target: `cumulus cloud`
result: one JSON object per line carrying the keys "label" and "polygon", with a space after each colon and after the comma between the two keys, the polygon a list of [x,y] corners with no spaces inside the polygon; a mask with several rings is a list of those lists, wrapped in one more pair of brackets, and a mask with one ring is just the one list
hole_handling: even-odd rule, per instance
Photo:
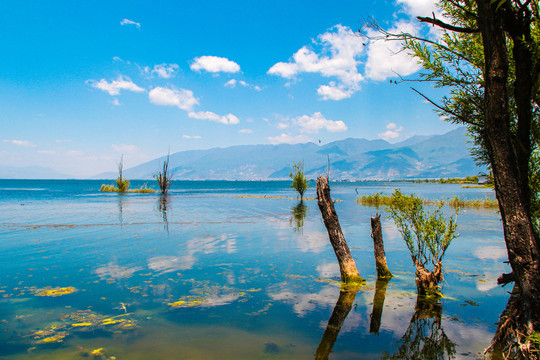
{"label": "cumulus cloud", "polygon": [[199,71],[204,70],[208,72],[218,73],[219,72],[235,73],[240,71],[240,66],[235,62],[223,57],[211,56],[202,56],[194,58],[193,63],[189,66],[194,71]]}
{"label": "cumulus cloud", "polygon": [[193,106],[198,104],[198,100],[194,96],[192,90],[180,89],[172,89],[161,87],[156,87],[149,92],[149,101],[156,105],[167,106],[175,106],[183,110],[190,111],[192,110]]}
{"label": "cumulus cloud", "polygon": [[124,26],[125,25],[133,25],[140,29],[141,24],[128,19],[124,19],[119,23]]}
{"label": "cumulus cloud", "polygon": [[[415,58],[409,55],[406,51],[402,51],[403,44],[399,41],[390,41],[378,40],[369,42],[368,51],[368,57],[366,62],[365,71],[366,77],[372,80],[385,80],[398,75],[405,76],[412,74],[418,71],[421,67]],[[394,25],[394,27],[387,31],[391,33],[403,33],[418,34],[418,29],[414,23],[405,21],[400,21]],[[368,36],[375,37],[379,35],[371,29],[367,33]]]}
{"label": "cumulus cloud", "polygon": [[187,139],[201,139],[202,137],[198,135],[188,135],[184,134],[183,136],[182,134],[182,138]]}
{"label": "cumulus cloud", "polygon": [[387,141],[398,138],[400,136],[400,132],[403,130],[403,126],[399,126],[394,123],[390,122],[386,126],[387,131],[384,132],[380,134],[378,134],[378,137],[382,139]]}
{"label": "cumulus cloud", "polygon": [[134,145],[122,144],[112,144],[111,146],[114,151],[125,153],[132,153],[137,151],[138,149],[138,147]]}
{"label": "cumulus cloud", "polygon": [[217,114],[209,111],[200,111],[198,112],[189,112],[188,115],[191,118],[203,120],[208,120],[224,124],[229,125],[239,124],[239,120],[236,116],[232,114],[228,114],[223,116]]}
{"label": "cumulus cloud", "polygon": [[269,137],[267,138],[270,143],[274,145],[285,143],[292,144],[300,143],[304,143],[312,141],[312,139],[307,136],[303,135],[293,136],[288,134],[282,133],[281,135],[273,137]]}
{"label": "cumulus cloud", "polygon": [[127,77],[119,76],[117,80],[114,80],[109,83],[104,78],[97,82],[93,80],[87,81],[92,87],[108,92],[110,96],[119,95],[121,90],[136,92],[144,92],[145,90],[134,83]]}
{"label": "cumulus cloud", "polygon": [[310,116],[306,115],[303,115],[293,120],[296,125],[300,126],[302,132],[313,133],[317,133],[319,130],[324,129],[331,132],[342,132],[347,130],[347,127],[344,122],[340,120],[336,121],[326,119],[320,112],[316,112]]}
{"label": "cumulus cloud", "polygon": [[420,16],[430,16],[433,12],[437,13],[439,10],[437,6],[435,1],[431,0],[396,0],[397,4],[402,6],[404,11],[409,15],[413,17]]}
{"label": "cumulus cloud", "polygon": [[268,70],[268,74],[275,75],[290,79],[303,72],[310,73],[317,73],[325,77],[333,77],[339,80],[338,86],[334,83],[325,87],[320,87],[318,92],[324,100],[340,100],[350,96],[360,88],[359,83],[363,80],[363,76],[358,72],[358,66],[360,63],[359,57],[364,51],[363,40],[352,31],[349,27],[338,24],[325,33],[318,36],[317,40],[314,40],[314,45],[322,48],[319,54],[305,46],[299,49],[293,56],[291,61],[286,63],[282,62],[277,63]]}
{"label": "cumulus cloud", "polygon": [[161,78],[168,79],[175,75],[179,68],[179,65],[175,64],[170,64],[162,63],[164,64],[155,65],[153,68],[145,67],[144,70],[147,73],[155,75]]}
{"label": "cumulus cloud", "polygon": [[37,146],[33,143],[29,141],[25,140],[18,140],[14,139],[12,140],[6,139],[2,142],[12,144],[17,146],[28,147],[35,147]]}

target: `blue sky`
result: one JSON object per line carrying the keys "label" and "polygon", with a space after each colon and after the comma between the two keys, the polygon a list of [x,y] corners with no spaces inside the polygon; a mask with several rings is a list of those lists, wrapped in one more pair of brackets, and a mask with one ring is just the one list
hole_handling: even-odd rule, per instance
{"label": "blue sky", "polygon": [[[83,177],[114,170],[122,153],[127,168],[170,152],[248,144],[270,144],[314,141],[324,143],[351,137],[400,141],[416,134],[439,134],[454,129],[453,125],[441,121],[430,105],[411,90],[409,83],[391,84],[398,74],[411,78],[418,75],[418,64],[404,53],[396,54],[398,43],[370,43],[356,34],[366,20],[373,18],[386,28],[426,33],[430,36],[438,36],[414,21],[414,15],[430,15],[435,9],[432,0],[358,1],[197,1],[0,1],[0,125],[0,166],[45,166],[66,174]],[[423,83],[414,85],[437,100],[445,93]]]}

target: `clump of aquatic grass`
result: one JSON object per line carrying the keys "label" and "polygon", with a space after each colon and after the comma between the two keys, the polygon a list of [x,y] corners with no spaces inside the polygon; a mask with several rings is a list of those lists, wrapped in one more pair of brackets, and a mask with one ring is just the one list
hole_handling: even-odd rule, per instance
{"label": "clump of aquatic grass", "polygon": [[498,207],[498,202],[495,200],[486,198],[484,199],[479,199],[469,200],[461,199],[455,196],[446,203],[452,207],[475,207],[494,208]]}
{"label": "clump of aquatic grass", "polygon": [[73,293],[77,291],[77,289],[71,286],[67,287],[57,287],[53,288],[51,287],[47,287],[35,290],[34,293],[36,296],[47,297],[56,297],[65,295]]}
{"label": "clump of aquatic grass", "polygon": [[[421,199],[423,205],[433,205],[437,206],[448,205],[451,207],[459,208],[464,207],[474,207],[497,208],[499,203],[495,200],[486,198],[484,199],[476,199],[470,200],[462,199],[456,196],[448,200],[437,200]],[[363,195],[356,198],[356,202],[362,205],[377,206],[384,205],[388,206],[392,204],[393,199],[391,196],[380,194],[382,193],[378,192],[370,195]]]}
{"label": "clump of aquatic grass", "polygon": [[387,195],[383,195],[379,192],[377,192],[377,193],[369,195],[358,196],[355,201],[363,205],[370,205],[374,206],[385,205],[390,205],[392,201],[392,197]]}
{"label": "clump of aquatic grass", "polygon": [[111,185],[103,184],[100,189],[100,191],[105,192],[119,192],[140,193],[154,193],[157,191],[155,190],[147,187],[147,183],[144,184],[144,185],[137,189],[130,189],[124,190],[124,191],[113,185]]}
{"label": "clump of aquatic grass", "polygon": [[145,183],[145,184],[140,187],[141,188],[129,190],[128,192],[139,193],[154,193],[157,191],[155,190],[147,187],[147,183]]}

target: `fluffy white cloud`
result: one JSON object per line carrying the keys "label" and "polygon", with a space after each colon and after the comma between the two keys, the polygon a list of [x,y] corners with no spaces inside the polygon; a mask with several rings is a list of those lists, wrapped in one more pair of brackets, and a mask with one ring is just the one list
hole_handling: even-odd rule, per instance
{"label": "fluffy white cloud", "polygon": [[204,70],[208,72],[214,72],[212,73],[222,72],[235,73],[240,71],[240,66],[235,62],[223,57],[211,56],[203,56],[194,58],[194,62],[190,66],[191,70],[198,71]]}
{"label": "fluffy white cloud", "polygon": [[188,115],[191,118],[203,120],[208,120],[224,124],[229,125],[239,124],[239,120],[236,116],[232,114],[228,114],[223,116],[217,114],[209,111],[200,111],[198,112],[189,112]]}
{"label": "fluffy white cloud", "polygon": [[391,122],[386,125],[386,129],[388,130],[380,134],[378,134],[378,137],[382,139],[387,141],[398,138],[400,135],[400,133],[403,129],[403,127]]}
{"label": "fluffy white cloud", "polygon": [[188,135],[184,134],[183,136],[182,134],[182,138],[187,139],[201,139],[202,137],[198,135]]}
{"label": "fluffy white cloud", "polygon": [[198,104],[198,100],[194,96],[192,90],[180,89],[172,89],[161,87],[156,87],[149,92],[149,101],[156,105],[169,106],[175,106],[183,110],[190,111],[192,110],[193,106]]}
{"label": "fluffy white cloud", "polygon": [[304,143],[312,141],[312,139],[307,136],[303,135],[293,136],[288,134],[282,133],[281,135],[273,137],[269,137],[267,138],[270,143],[275,145],[278,144],[287,143],[289,144]]}
{"label": "fluffy white cloud", "polygon": [[2,142],[12,144],[17,146],[28,147],[36,147],[36,145],[29,141],[25,140],[12,140],[6,139]]}
{"label": "fluffy white cloud", "polygon": [[137,27],[138,28],[140,28],[140,23],[138,23],[128,19],[124,19],[119,23],[122,25],[133,25]]}
{"label": "fluffy white cloud", "polygon": [[172,77],[178,71],[179,67],[177,64],[170,64],[162,63],[164,64],[155,65],[153,69],[148,68],[150,67],[146,67],[145,66],[144,71],[148,73],[157,75],[158,77],[167,79]]}
{"label": "fluffy white cloud", "polygon": [[351,97],[355,90],[351,89],[347,89],[342,85],[337,87],[334,82],[331,82],[330,85],[323,85],[318,88],[317,92],[321,96],[323,100],[340,100]]}
{"label": "fluffy white cloud", "polygon": [[[353,93],[359,89],[359,83],[363,80],[363,76],[358,72],[358,66],[360,62],[359,57],[364,50],[363,40],[352,31],[349,27],[343,26],[338,24],[325,33],[318,36],[318,41],[314,41],[315,45],[322,47],[320,53],[311,50],[305,46],[300,49],[293,55],[293,60],[287,63],[281,62],[274,65],[268,70],[268,74],[276,75],[286,78],[292,78],[302,72],[313,73],[317,73],[325,77],[334,77],[338,79],[340,83],[337,87],[334,83],[329,86],[319,88],[318,92],[324,100],[340,100],[350,96]],[[337,90],[342,90],[339,94]],[[347,92],[348,96],[344,96]]]}
{"label": "fluffy white cloud", "polygon": [[293,123],[301,127],[301,132],[313,133],[317,133],[320,129],[325,129],[331,132],[342,132],[347,130],[347,127],[344,122],[340,120],[336,121],[326,119],[320,112],[316,112],[310,116],[306,115],[301,116],[293,120]]}
{"label": "fluffy white cloud", "polygon": [[436,5],[436,1],[432,0],[396,0],[396,3],[403,6],[405,12],[409,15],[413,17],[420,16],[430,16],[433,12],[437,14],[439,10]]}
{"label": "fluffy white cloud", "polygon": [[138,147],[134,145],[122,144],[112,144],[111,146],[114,151],[125,153],[132,153],[137,151],[138,149]]}
{"label": "fluffy white cloud", "polygon": [[[405,76],[412,74],[418,71],[421,67],[415,58],[409,55],[406,51],[402,51],[403,44],[399,41],[392,41],[378,40],[369,42],[368,51],[368,57],[366,62],[365,71],[366,77],[372,80],[385,80],[398,75]],[[402,21],[395,24],[393,28],[387,31],[391,33],[406,33],[415,34],[418,32],[415,23]],[[375,37],[379,35],[370,29],[367,36]]]}
{"label": "fluffy white cloud", "polygon": [[87,82],[93,87],[107,92],[112,96],[117,95],[123,90],[135,92],[144,92],[145,90],[134,83],[128,77],[119,76],[117,80],[114,80],[109,83],[104,79],[102,79],[98,82],[91,80]]}

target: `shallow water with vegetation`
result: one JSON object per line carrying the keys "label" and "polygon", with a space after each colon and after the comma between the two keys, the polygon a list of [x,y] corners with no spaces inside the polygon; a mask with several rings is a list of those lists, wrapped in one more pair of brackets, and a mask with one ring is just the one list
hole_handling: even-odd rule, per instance
{"label": "shallow water with vegetation", "polygon": [[[490,188],[464,189],[455,184],[427,184],[364,182],[331,183],[332,193],[341,224],[365,285],[354,289],[340,289],[339,269],[315,200],[306,200],[300,205],[289,182],[266,182],[174,181],[169,195],[98,192],[103,181],[0,180],[0,359],[327,359],[418,358],[429,352],[434,358],[477,359],[490,343],[498,317],[506,305],[507,290],[496,286],[497,277],[508,270],[500,216],[496,209],[462,208],[457,217],[459,237],[453,241],[444,258],[444,298],[433,307],[417,306],[414,270],[408,250],[390,218],[382,216],[383,234],[389,268],[396,276],[386,283],[377,282],[369,220],[378,211],[385,214],[384,207],[361,206],[355,201],[357,194],[392,193],[394,186],[427,199],[447,199],[456,196],[466,199],[483,199],[494,196]],[[314,197],[313,185],[304,196]],[[145,182],[131,181],[137,187]]]}

